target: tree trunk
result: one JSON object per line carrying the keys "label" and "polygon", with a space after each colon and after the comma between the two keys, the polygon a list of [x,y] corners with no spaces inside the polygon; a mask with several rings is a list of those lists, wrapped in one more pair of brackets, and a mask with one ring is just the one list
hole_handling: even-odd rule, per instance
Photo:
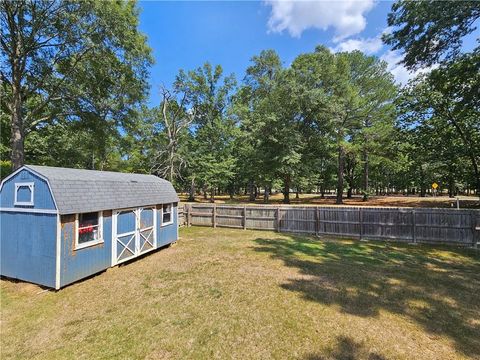
{"label": "tree trunk", "polygon": [[13,171],[14,171],[23,166],[24,162],[24,143],[23,124],[21,110],[21,103],[20,94],[18,94],[17,99],[14,99],[14,107],[11,118],[11,159]]}
{"label": "tree trunk", "polygon": [[12,65],[12,94],[13,100],[11,118],[11,136],[10,140],[11,146],[11,159],[13,171],[14,171],[24,165],[24,133],[23,124],[22,103],[23,101],[21,91],[21,82],[19,66],[19,60],[15,59]]}
{"label": "tree trunk", "polygon": [[300,190],[297,186],[296,191],[296,197],[295,195],[296,199],[299,199],[299,194]]}
{"label": "tree trunk", "polygon": [[212,186],[211,191],[210,202],[213,203],[215,202],[215,188],[213,187]]}
{"label": "tree trunk", "polygon": [[268,203],[269,202],[270,190],[270,186],[265,186],[264,193],[264,203]]}
{"label": "tree trunk", "polygon": [[[23,39],[21,35],[21,30],[14,26],[10,26],[12,47],[8,62],[10,65],[12,80],[11,79],[12,103],[10,104],[11,116],[11,134],[10,138],[12,167],[14,171],[24,165],[24,132],[23,115],[22,111],[23,107],[22,86],[22,79],[24,75],[25,63],[25,55],[23,47]],[[17,16],[19,24],[24,23],[24,5],[20,5],[16,16],[14,13],[15,6],[11,6],[7,3],[2,10],[6,10],[8,13],[7,17],[13,17]]]}
{"label": "tree trunk", "polygon": [[452,173],[450,173],[449,176],[448,188],[448,192],[449,198],[454,198],[455,194],[455,182],[454,177]]}
{"label": "tree trunk", "polygon": [[344,171],[345,151],[343,145],[339,145],[338,148],[338,161],[337,182],[337,190],[336,203],[339,204],[343,204],[343,197],[344,175]]}
{"label": "tree trunk", "polygon": [[189,195],[188,201],[190,202],[194,202],[195,200],[195,183],[193,178],[191,181]]}
{"label": "tree trunk", "polygon": [[352,188],[350,185],[347,191],[347,198],[350,199],[352,198]]}
{"label": "tree trunk", "polygon": [[367,151],[365,149],[364,154],[364,166],[363,189],[365,193],[368,193],[369,185],[369,160]]}
{"label": "tree trunk", "polygon": [[476,163],[472,158],[472,165],[473,165],[476,182],[476,193],[479,197],[480,199],[480,172]]}
{"label": "tree trunk", "polygon": [[173,146],[170,147],[169,161],[169,165],[168,180],[171,184],[173,182],[174,174],[174,152],[175,150]]}
{"label": "tree trunk", "polygon": [[426,195],[426,189],[424,175],[423,169],[421,167],[420,172],[420,197],[425,197]]}
{"label": "tree trunk", "polygon": [[290,175],[286,175],[284,179],[284,185],[283,194],[284,196],[283,203],[288,204],[290,203],[290,197],[289,199],[290,191],[290,179],[291,181]]}
{"label": "tree trunk", "polygon": [[250,202],[254,202],[256,197],[255,193],[254,184],[253,180],[250,180],[248,185],[249,189],[249,200]]}

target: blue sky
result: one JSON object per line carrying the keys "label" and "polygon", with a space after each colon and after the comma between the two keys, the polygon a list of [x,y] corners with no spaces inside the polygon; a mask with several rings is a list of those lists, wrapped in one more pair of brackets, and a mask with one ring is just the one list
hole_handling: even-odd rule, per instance
{"label": "blue sky", "polygon": [[287,67],[299,53],[312,51],[319,44],[326,45],[335,51],[359,49],[367,53],[377,55],[386,61],[398,82],[406,82],[411,75],[401,66],[397,64],[402,54],[392,52],[381,43],[380,36],[387,28],[386,19],[392,3],[388,1],[365,0],[321,1],[273,1],[255,2],[251,1],[223,2],[218,1],[204,2],[176,2],[140,1],[140,28],[148,37],[148,42],[153,51],[155,63],[151,70],[150,106],[156,106],[159,102],[158,88],[160,84],[171,86],[179,69],[191,70],[208,62],[222,65],[225,73],[235,73],[237,80],[241,80],[252,56],[264,49],[275,49]]}

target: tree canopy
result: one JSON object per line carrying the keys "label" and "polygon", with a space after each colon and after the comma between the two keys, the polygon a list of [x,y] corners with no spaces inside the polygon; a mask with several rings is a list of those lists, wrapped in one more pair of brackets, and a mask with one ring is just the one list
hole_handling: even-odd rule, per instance
{"label": "tree canopy", "polygon": [[461,53],[462,41],[465,36],[472,33],[477,29],[476,22],[480,17],[480,4],[477,0],[454,1],[439,2],[434,0],[417,1],[401,0],[394,3],[387,19],[391,32],[384,35],[384,41],[391,46],[393,50],[403,50],[405,55],[402,61],[408,68],[414,69],[433,65],[442,61],[448,61],[453,59]]}
{"label": "tree canopy", "polygon": [[[118,128],[130,126],[137,106],[145,97],[148,91],[148,67],[153,61],[144,35],[138,31],[138,12],[135,2],[61,1],[11,1],[1,0],[0,22],[2,31],[1,44],[1,73],[3,93],[2,108],[10,118],[10,141],[12,165],[14,170],[24,164],[24,143],[29,134],[45,127],[65,123],[75,122],[94,138],[90,145],[99,144],[116,132]],[[105,152],[100,147],[93,156],[105,157]]]}

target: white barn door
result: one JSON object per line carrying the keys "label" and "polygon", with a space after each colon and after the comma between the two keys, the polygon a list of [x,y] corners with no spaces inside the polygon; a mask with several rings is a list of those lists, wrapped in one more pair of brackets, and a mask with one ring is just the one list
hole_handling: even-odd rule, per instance
{"label": "white barn door", "polygon": [[155,208],[138,208],[139,232],[139,254],[147,252],[156,248],[156,226]]}
{"label": "white barn door", "polygon": [[147,207],[143,208],[119,210],[113,212],[112,231],[112,266],[131,259],[139,255],[152,250],[156,248],[156,211],[155,207]]}

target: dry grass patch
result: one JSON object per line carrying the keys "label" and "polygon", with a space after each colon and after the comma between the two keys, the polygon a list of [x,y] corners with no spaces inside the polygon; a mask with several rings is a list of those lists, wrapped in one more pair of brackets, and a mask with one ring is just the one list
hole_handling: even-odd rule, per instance
{"label": "dry grass patch", "polygon": [[480,353],[480,258],[474,251],[393,244],[327,240],[266,232],[191,227],[182,231],[178,245],[152,254],[56,292],[41,292],[39,287],[1,280],[1,358],[65,359],[107,359],[112,358],[191,359],[286,359],[454,359],[477,358]]}

